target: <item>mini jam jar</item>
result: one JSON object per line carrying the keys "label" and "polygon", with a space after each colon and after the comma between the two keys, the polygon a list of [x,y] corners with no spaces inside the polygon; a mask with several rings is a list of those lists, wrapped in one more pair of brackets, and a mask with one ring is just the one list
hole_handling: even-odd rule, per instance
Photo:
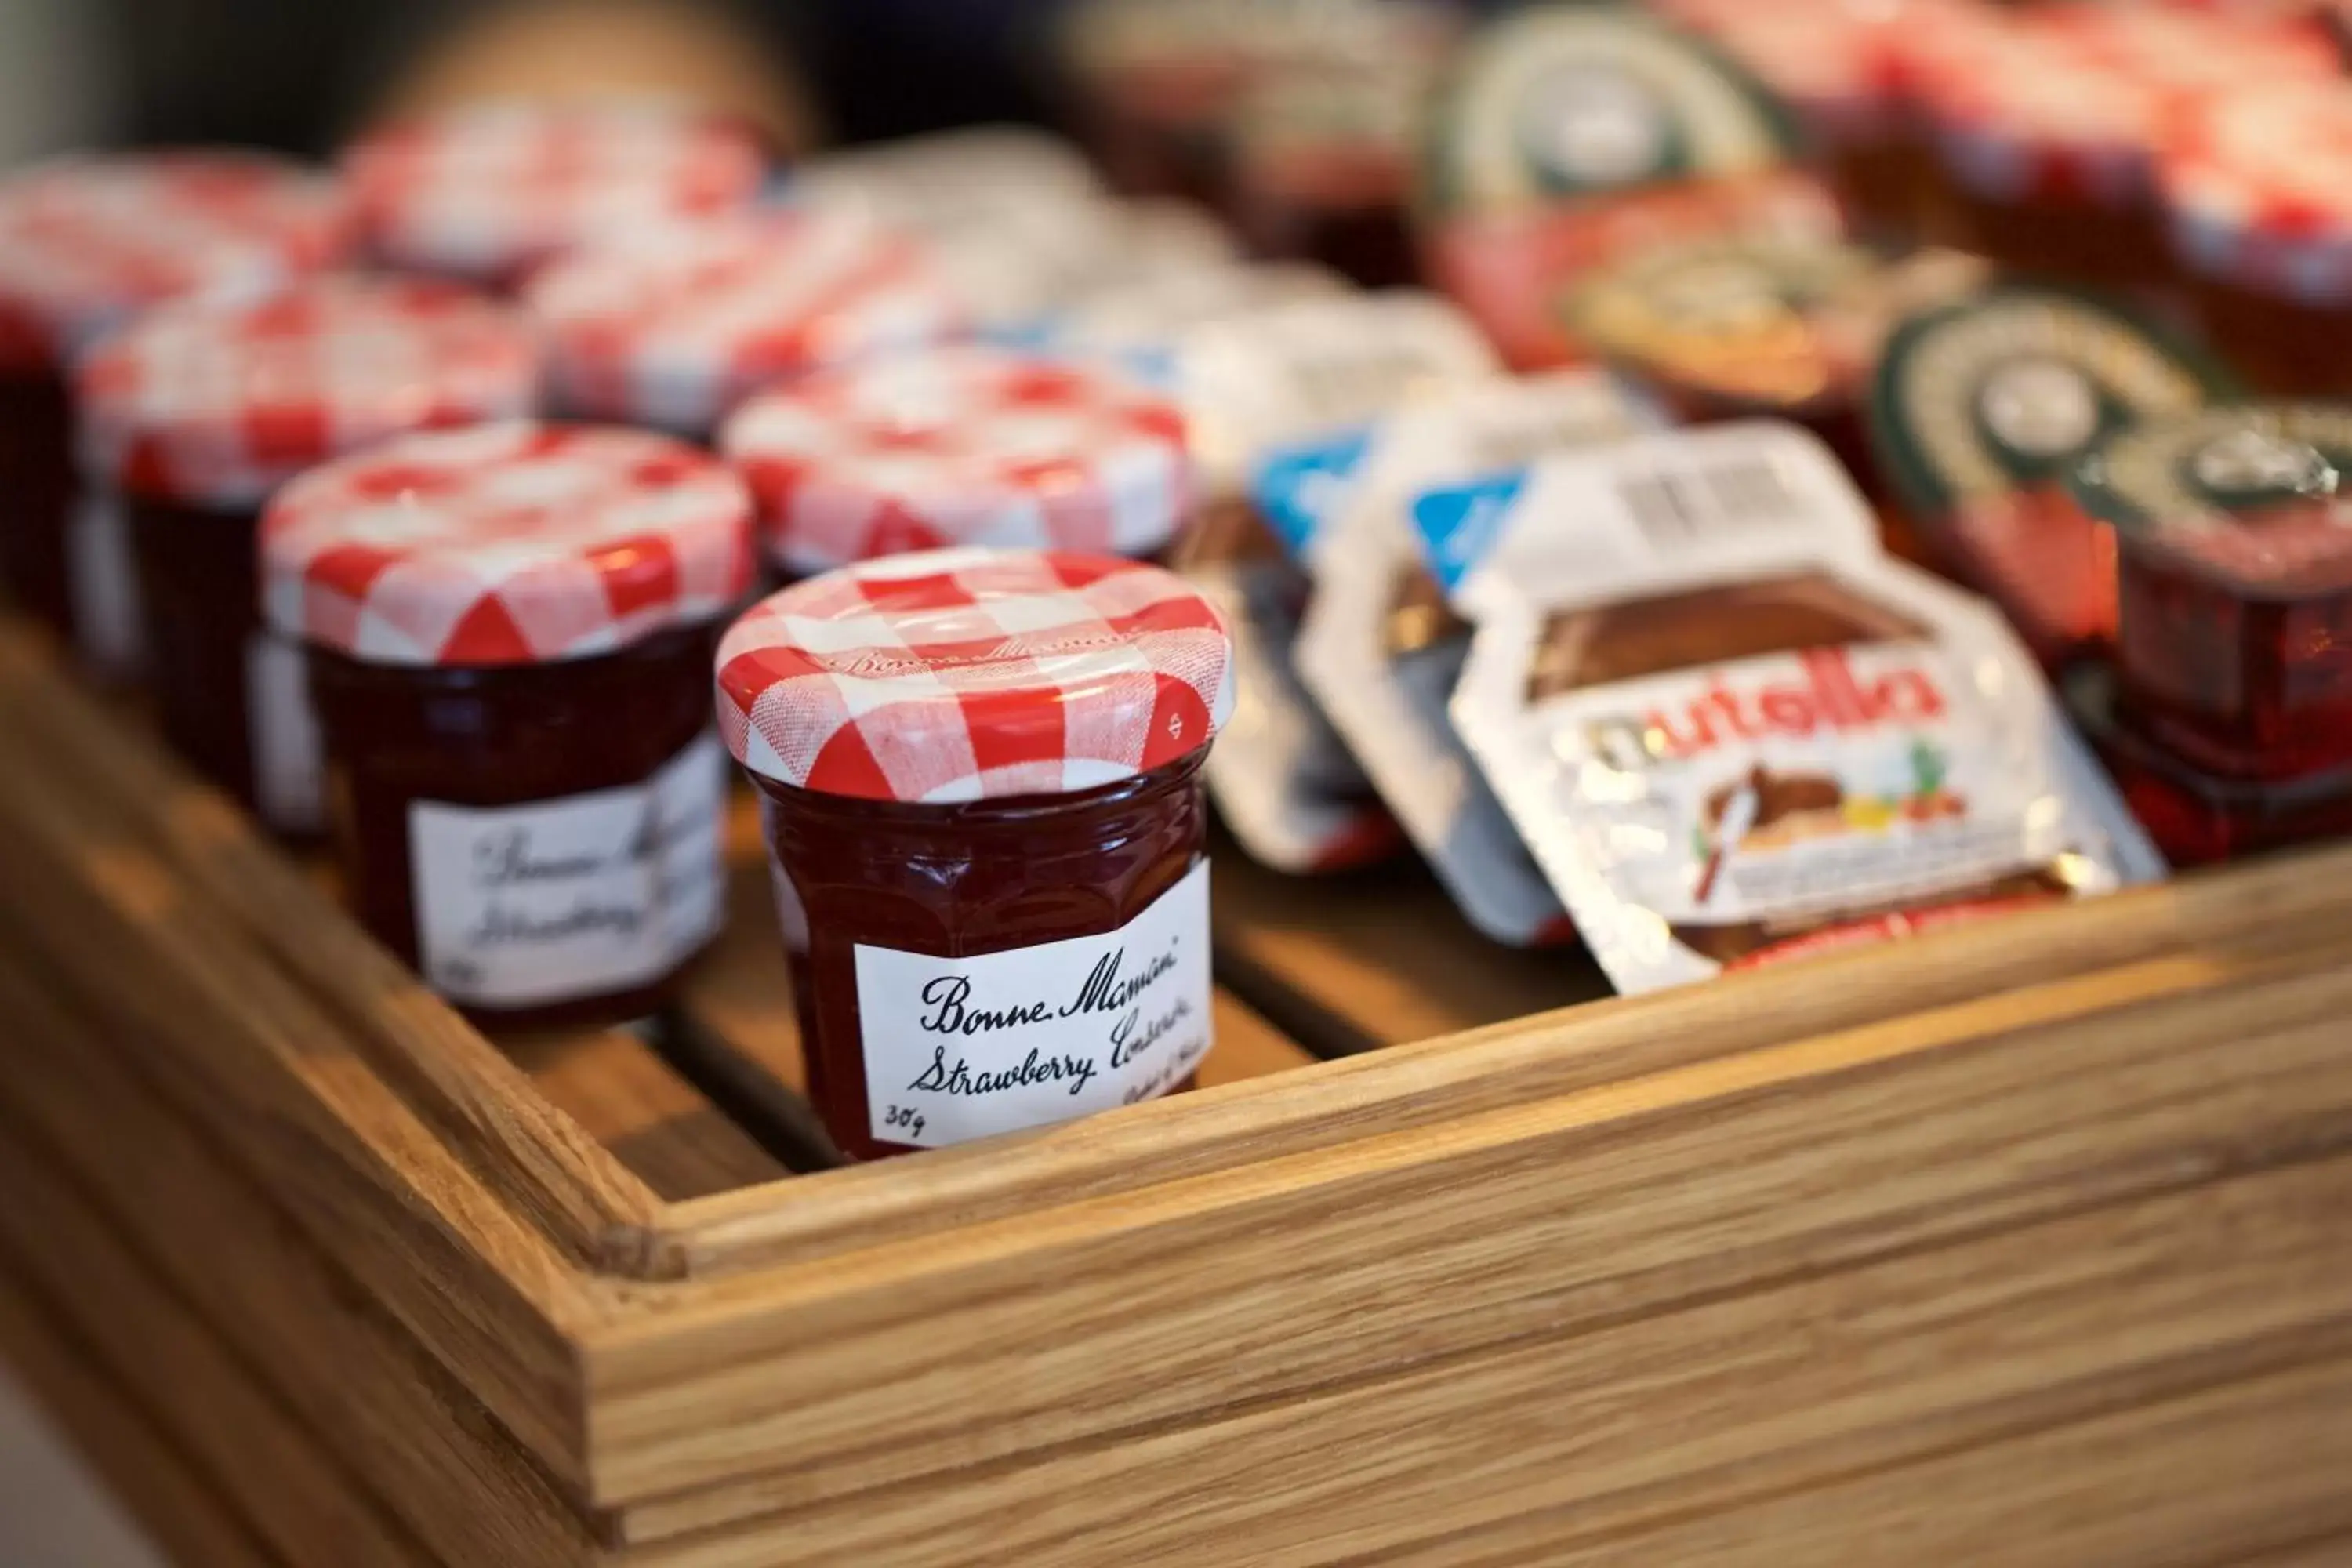
{"label": "mini jam jar", "polygon": [[1743,65],[1790,110],[1800,127],[1807,157],[1825,174],[1857,232],[1906,239],[1917,230],[1916,187],[1919,151],[1898,110],[1895,40],[1908,20],[1928,7],[1928,0],[1783,0],[1759,5],[1754,0],[1666,0],[1658,8]]}
{"label": "mini jam jar", "polygon": [[1564,305],[1573,331],[1601,358],[1651,387],[1669,409],[1686,421],[1760,416],[1792,419],[1815,431],[1874,499],[1881,492],[1864,424],[1863,403],[1886,339],[1897,320],[1974,292],[1989,279],[1985,264],[1958,253],[1929,251],[1890,264],[1861,247],[1802,237],[1725,239],[1650,248],[1599,272],[1571,294]]}
{"label": "mini jam jar", "polygon": [[2175,120],[2158,167],[2172,249],[2207,333],[2260,391],[2281,396],[2338,396],[2352,394],[2352,106],[2342,88],[2252,82],[2210,97]]}
{"label": "mini jam jar", "polygon": [[620,429],[508,422],[401,437],[310,471],[278,491],[261,525],[264,600],[271,630],[306,650],[309,684],[322,736],[332,842],[349,899],[367,929],[477,1023],[501,1027],[571,1026],[638,1017],[656,1009],[680,971],[718,930],[723,905],[720,845],[727,765],[709,717],[709,670],[719,625],[743,604],[754,582],[749,496],[718,460],[659,435]]}
{"label": "mini jam jar", "polygon": [[283,833],[303,835],[318,828],[317,754],[297,649],[262,628],[255,540],[258,511],[281,483],[311,466],[405,431],[519,416],[535,405],[538,356],[527,327],[516,315],[449,283],[328,277],[306,280],[254,303],[185,302],[159,307],[83,360],[77,380],[85,471],[122,493],[129,515],[156,709],[166,737],[193,764]]}
{"label": "mini jam jar", "polygon": [[768,598],[728,631],[717,656],[720,730],[760,792],[814,1106],[844,1153],[866,1160],[1066,1120],[1189,1088],[1212,1043],[1205,814],[1199,775],[1203,754],[1234,702],[1229,641],[1215,610],[1178,577],[1149,563],[1058,552],[953,550],[896,557],[810,579]]}
{"label": "mini jam jar", "polygon": [[2008,16],[1991,12],[1958,26],[1941,22],[1922,36],[1904,74],[1928,142],[1932,177],[1948,240],[2018,270],[2114,287],[2132,287],[2163,282],[2166,256],[2152,196],[2149,157],[2164,96],[2154,83],[2036,13]]}
{"label": "mini jam jar", "polygon": [[846,211],[778,210],[642,227],[628,236],[593,243],[540,270],[520,295],[546,345],[550,397],[555,411],[568,417],[652,426],[692,439],[708,440],[725,413],[755,389],[858,356],[935,342],[961,329],[963,312],[946,278],[914,241]]}
{"label": "mini jam jar", "polygon": [[2291,779],[2266,779],[2210,773],[2149,736],[2116,703],[2111,669],[2086,663],[2067,680],[2066,699],[2074,721],[2096,750],[2126,802],[2171,866],[2181,870],[2317,840],[2352,836],[2352,765],[2338,765]]}
{"label": "mini jam jar", "polygon": [[145,308],[181,296],[249,296],[340,258],[352,237],[349,205],[331,181],[287,162],[240,152],[193,150],[123,155],[68,157],[37,164],[0,180],[0,575],[19,605],[60,636],[71,635],[107,673],[128,673],[130,570],[117,510],[98,495],[81,499],[75,467],[68,365],[94,342]]}
{"label": "mini jam jar", "polygon": [[751,398],[723,425],[719,447],[748,481],[759,509],[765,552],[772,571],[786,581],[891,554],[957,544],[1063,549],[1139,558],[1163,553],[1193,513],[1194,471],[1184,414],[1175,402],[1112,369],[985,345],[955,345],[891,355],[817,373]]}
{"label": "mini jam jar", "polygon": [[2231,382],[2212,362],[2150,321],[2116,303],[2055,288],[2010,283],[1911,317],[1888,339],[1867,398],[1869,431],[1882,477],[1934,563],[1993,597],[2045,665],[2056,667],[2112,642],[2116,618],[2115,546],[2111,532],[2075,502],[2065,481],[2075,462],[2108,436],[2137,420],[2176,418],[2230,395]]}
{"label": "mini jam jar", "polygon": [[711,216],[749,206],[768,174],[767,151],[749,127],[720,116],[657,103],[538,102],[477,105],[380,126],[347,148],[341,161],[373,259],[388,268],[506,289],[517,285],[532,268],[583,241],[666,220]]}
{"label": "mini jam jar", "polygon": [[1258,255],[1319,263],[1370,289],[1398,287],[1416,282],[1420,268],[1407,217],[1416,138],[1432,84],[1433,63],[1405,61],[1272,74],[1249,93],[1237,110],[1233,135],[1233,205],[1235,223]]}
{"label": "mini jam jar", "polygon": [[2114,525],[2119,546],[2120,629],[2116,656],[2119,707],[2136,729],[2203,773],[2280,781],[2352,763],[2352,405],[2277,405],[2229,406],[2126,430],[2109,440],[2075,469],[2073,488],[2084,509]]}

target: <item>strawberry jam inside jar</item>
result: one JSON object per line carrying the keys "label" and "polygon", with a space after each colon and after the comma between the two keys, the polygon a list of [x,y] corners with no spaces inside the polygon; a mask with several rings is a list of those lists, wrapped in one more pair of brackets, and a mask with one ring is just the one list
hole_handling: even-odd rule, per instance
{"label": "strawberry jam inside jar", "polygon": [[332,840],[349,899],[367,928],[477,1023],[504,1027],[570,1026],[635,1018],[656,1009],[679,971],[717,931],[722,906],[719,847],[727,765],[710,719],[708,670],[719,627],[750,594],[753,574],[748,495],[718,461],[667,437],[623,429],[510,422],[403,437],[312,470],[278,493],[261,529],[267,610],[274,632],[304,647],[324,748]]}
{"label": "strawberry jam inside jar", "polygon": [[258,513],[281,483],[320,462],[407,431],[520,416],[536,400],[537,351],[520,318],[451,284],[319,277],[246,305],[187,300],[155,309],[83,361],[78,381],[85,471],[122,493],[129,512],[156,709],[166,738],[192,764],[286,834],[318,830],[317,738],[302,688],[299,651],[262,626],[256,540]]}
{"label": "strawberry jam inside jar", "polygon": [[1146,559],[1162,554],[1192,515],[1194,472],[1185,416],[1175,402],[1118,371],[1018,351],[966,343],[901,353],[814,374],[751,398],[724,423],[718,445],[751,487],[770,568],[785,582],[890,554],[960,544],[1077,551]]}
{"label": "strawberry jam inside jar", "polygon": [[869,1160],[1066,1120],[1188,1089],[1213,1043],[1202,759],[1234,702],[1230,644],[1216,611],[1173,574],[1146,563],[1070,552],[958,549],[896,557],[806,580],[768,598],[730,628],[718,650],[717,691],[721,731],[760,792],[814,1106],[847,1156]]}
{"label": "strawberry jam inside jar", "polygon": [[130,565],[112,510],[78,505],[68,365],[96,341],[149,306],[185,295],[248,295],[339,258],[349,239],[348,206],[329,180],[288,163],[250,153],[191,150],[128,155],[68,157],[41,163],[0,180],[0,575],[20,605],[61,636],[69,631],[106,673],[127,673]]}
{"label": "strawberry jam inside jar", "polygon": [[2123,432],[2078,468],[2074,486],[2085,508],[2114,524],[2118,541],[2121,627],[2116,660],[2120,714],[2140,732],[2202,773],[2240,778],[2295,779],[2352,762],[2352,405],[2258,405],[2226,408]]}
{"label": "strawberry jam inside jar", "polygon": [[2231,384],[2216,365],[2143,316],[2113,302],[2055,288],[2010,283],[1914,316],[1895,331],[1878,363],[1868,398],[1870,433],[1880,472],[1935,564],[1993,597],[2046,666],[2057,667],[2111,644],[2116,619],[2115,542],[2109,530],[2080,506],[2066,484],[2074,464],[2106,437],[2135,422],[2180,417],[2229,395]]}

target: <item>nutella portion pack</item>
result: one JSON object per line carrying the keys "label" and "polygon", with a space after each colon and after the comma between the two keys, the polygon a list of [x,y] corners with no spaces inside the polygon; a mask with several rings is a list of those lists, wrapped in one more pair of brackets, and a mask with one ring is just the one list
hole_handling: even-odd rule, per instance
{"label": "nutella portion pack", "polygon": [[1251,499],[1246,482],[1265,453],[1276,446],[1356,427],[1394,409],[1496,376],[1492,352],[1465,317],[1432,295],[1400,290],[1300,300],[1218,319],[1187,336],[1178,349],[1172,382],[1187,410],[1204,491],[1200,517],[1178,565],[1224,616],[1234,641],[1238,700],[1206,765],[1207,784],[1227,826],[1253,858],[1286,872],[1330,870],[1379,858],[1399,847],[1398,830],[1364,773],[1298,681],[1291,655],[1309,589],[1306,572],[1281,546]]}
{"label": "nutella portion pack", "polygon": [[1457,728],[1593,952],[1622,992],[1641,992],[1765,963],[1883,940],[2159,877],[2163,864],[2066,723],[2024,647],[1990,605],[1881,553],[1867,507],[1823,445],[1792,426],[1752,421],[1639,439],[1421,495],[1412,510],[1433,568],[1476,631],[1452,710]]}
{"label": "nutella portion pack", "polygon": [[1314,578],[1295,655],[1300,679],[1470,922],[1493,939],[1523,947],[1566,940],[1572,931],[1559,900],[1454,731],[1447,709],[1469,646],[1469,626],[1453,612],[1423,563],[1408,509],[1421,490],[1523,465],[1547,454],[1622,438],[1658,426],[1656,413],[1605,374],[1586,368],[1481,384],[1339,437],[1280,450],[1266,461],[1256,482],[1262,510]]}

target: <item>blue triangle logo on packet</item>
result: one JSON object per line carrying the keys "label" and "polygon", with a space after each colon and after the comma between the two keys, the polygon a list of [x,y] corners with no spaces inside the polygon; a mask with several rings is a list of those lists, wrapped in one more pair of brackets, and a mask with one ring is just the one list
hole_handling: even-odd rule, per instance
{"label": "blue triangle logo on packet", "polygon": [[1373,426],[1367,426],[1276,450],[1259,464],[1250,487],[1257,508],[1295,559],[1306,556],[1317,536],[1337,517],[1353,493],[1372,445]]}
{"label": "blue triangle logo on packet", "polygon": [[1449,594],[1456,590],[1475,566],[1489,554],[1502,534],[1507,519],[1525,486],[1528,472],[1523,468],[1465,485],[1423,492],[1412,504],[1412,517],[1429,567]]}

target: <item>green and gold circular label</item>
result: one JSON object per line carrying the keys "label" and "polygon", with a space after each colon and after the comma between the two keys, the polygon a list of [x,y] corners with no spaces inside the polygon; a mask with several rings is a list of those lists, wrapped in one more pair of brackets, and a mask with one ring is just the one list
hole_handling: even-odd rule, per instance
{"label": "green and gold circular label", "polygon": [[1733,237],[1654,247],[1606,269],[1572,290],[1563,307],[1567,326],[1592,352],[1675,390],[1699,393],[1769,409],[1793,409],[1851,392],[1874,358],[1898,299],[1918,296],[1932,284],[1946,297],[1978,279],[1981,264],[1947,253],[1916,266],[1889,267],[1866,249],[1824,238],[1795,236]]}
{"label": "green and gold circular label", "polygon": [[1873,385],[1870,408],[1873,440],[1885,476],[1906,508],[1923,516],[1948,515],[1973,502],[2062,481],[2087,452],[2126,426],[2195,412],[2232,391],[2227,374],[2199,352],[2123,307],[2063,290],[2011,285],[1911,317],[1889,339]]}
{"label": "green and gold circular label", "polygon": [[2352,577],[2352,405],[2260,404],[2222,407],[2122,431],[2074,467],[2070,482],[2085,510],[2115,524],[2126,537],[2204,568],[2247,591],[2288,594],[2340,590]]}
{"label": "green and gold circular label", "polygon": [[1739,175],[1769,168],[1788,160],[1795,142],[1790,121],[1764,89],[1726,58],[1628,8],[1560,3],[1517,11],[1483,28],[1467,43],[1444,90],[1430,129],[1423,176],[1423,200],[1438,213],[1483,213],[1539,207],[1563,199],[1681,179]]}

